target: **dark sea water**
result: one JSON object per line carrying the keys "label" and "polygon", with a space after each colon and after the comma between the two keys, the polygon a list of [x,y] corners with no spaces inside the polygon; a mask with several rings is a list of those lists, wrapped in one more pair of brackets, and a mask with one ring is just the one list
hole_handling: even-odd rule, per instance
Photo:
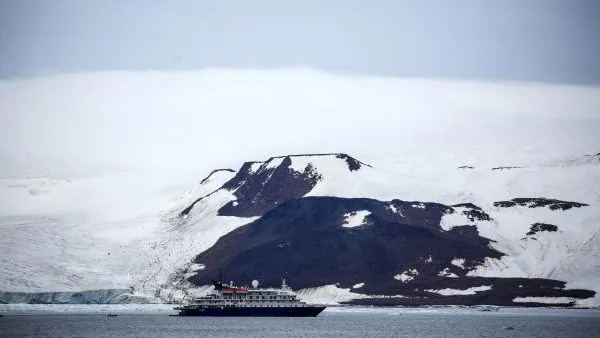
{"label": "dark sea water", "polygon": [[[437,337],[490,338],[498,337],[583,338],[600,337],[600,310],[520,309],[501,309],[497,312],[485,312],[469,309],[379,309],[358,308],[354,309],[328,309],[316,318],[225,318],[173,317],[166,313],[121,313],[116,317],[107,317],[105,312],[98,313],[56,312],[3,312],[4,317],[0,318],[0,337],[88,337],[92,338],[107,337],[167,337],[171,338],[200,337],[291,337],[416,337]],[[508,325],[515,330],[507,330]]]}

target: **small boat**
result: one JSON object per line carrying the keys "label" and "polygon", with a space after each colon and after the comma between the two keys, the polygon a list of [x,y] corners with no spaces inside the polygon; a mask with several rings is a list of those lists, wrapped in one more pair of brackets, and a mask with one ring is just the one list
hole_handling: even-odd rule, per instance
{"label": "small boat", "polygon": [[115,317],[118,315],[116,314],[109,313],[107,316],[108,317]]}
{"label": "small boat", "polygon": [[327,307],[323,305],[318,305],[308,304],[299,300],[296,295],[286,284],[284,279],[280,288],[258,288],[258,281],[254,280],[252,283],[253,287],[239,287],[234,285],[233,282],[226,284],[220,281],[214,283],[214,291],[210,294],[206,296],[193,299],[190,304],[176,307],[174,309],[179,311],[179,316],[222,316],[237,317],[248,316],[252,317],[256,316],[269,317],[316,317]]}

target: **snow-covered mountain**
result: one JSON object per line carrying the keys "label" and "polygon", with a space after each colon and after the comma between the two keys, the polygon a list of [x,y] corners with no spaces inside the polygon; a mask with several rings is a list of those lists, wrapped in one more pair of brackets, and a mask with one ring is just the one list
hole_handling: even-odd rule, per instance
{"label": "snow-covered mountain", "polygon": [[[181,300],[185,293],[204,292],[219,265],[231,279],[259,278],[262,284],[277,283],[282,276],[308,300],[410,304],[487,303],[600,305],[600,207],[600,158],[598,147],[600,96],[597,88],[519,84],[497,84],[346,77],[310,71],[273,72],[209,71],[196,74],[95,74],[6,82],[0,85],[0,112],[10,112],[12,125],[0,125],[3,162],[0,197],[0,300],[108,302]],[[31,178],[31,168],[45,168],[53,174]],[[38,111],[56,114],[54,119],[31,115]],[[56,136],[68,124],[69,141]],[[23,155],[8,144],[20,144],[28,155]],[[306,154],[341,149],[346,153]],[[74,97],[87,97],[74,103]]]}
{"label": "snow-covered mountain", "polygon": [[[461,175],[459,182],[503,185],[509,190],[495,196],[479,195],[473,188],[468,195],[459,187],[454,191],[456,203],[438,203],[433,195],[429,200],[415,201],[403,192],[404,176],[360,162],[347,154],[314,154],[272,157],[262,162],[246,162],[236,171],[229,169],[214,170],[197,184],[177,195],[159,218],[135,219],[128,224],[63,223],[57,218],[40,218],[24,223],[19,216],[4,219],[3,227],[12,227],[3,240],[4,257],[17,257],[21,260],[3,258],[4,289],[19,291],[78,291],[84,289],[129,288],[128,296],[116,294],[117,299],[141,301],[139,297],[153,297],[158,301],[182,297],[186,289],[205,289],[221,267],[231,279],[244,281],[257,278],[268,284],[274,284],[283,276],[310,295],[332,289],[351,294],[343,299],[363,304],[501,304],[595,304],[596,285],[600,285],[598,258],[600,213],[588,191],[550,194],[551,188],[543,195],[525,195],[520,185],[509,184],[536,173],[541,176],[559,168],[565,173],[583,170],[598,176],[599,160],[576,166],[517,168],[503,170],[448,168],[449,176]],[[546,188],[561,184],[547,181],[537,183]],[[32,183],[10,189],[32,189]],[[34,245],[41,254],[28,253]],[[446,190],[443,201],[448,202],[450,190]],[[10,293],[6,299],[24,298]]]}
{"label": "snow-covered mountain", "polygon": [[[295,282],[298,288],[309,289],[331,286],[354,291],[360,303],[413,304],[479,304],[518,305],[524,302],[538,305],[550,302],[554,305],[589,301],[595,294],[593,287],[598,281],[597,266],[577,267],[579,273],[558,274],[556,268],[566,259],[589,254],[589,249],[578,250],[598,233],[598,210],[586,203],[541,197],[516,197],[511,200],[478,205],[468,202],[446,205],[430,201],[388,199],[397,188],[393,175],[378,170],[345,154],[327,154],[273,157],[263,162],[246,162],[237,174],[218,189],[194,201],[179,214],[179,225],[192,224],[203,218],[207,207],[221,203],[217,213],[221,217],[260,217],[224,236],[212,247],[195,258],[194,265],[202,268],[188,275],[188,280],[197,285],[208,285],[222,267],[232,280],[250,280],[257,278],[274,285],[281,276]],[[502,171],[487,168],[483,174],[490,180],[502,180]],[[474,175],[474,171],[461,171],[464,176]],[[230,200],[220,200],[223,194],[230,194]],[[565,282],[578,282],[576,288]]]}

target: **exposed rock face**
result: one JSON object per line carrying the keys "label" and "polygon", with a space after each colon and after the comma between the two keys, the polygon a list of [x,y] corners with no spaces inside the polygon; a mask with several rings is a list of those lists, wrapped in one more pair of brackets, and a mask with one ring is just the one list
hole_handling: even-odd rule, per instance
{"label": "exposed rock face", "polygon": [[336,158],[344,159],[348,165],[348,167],[350,171],[354,171],[359,170],[362,166],[366,166],[370,167],[370,165],[366,164],[355,159],[345,154],[336,154]]}
{"label": "exposed rock face", "polygon": [[490,244],[491,240],[485,237],[481,237],[476,226],[472,225],[465,225],[461,226],[455,226],[447,232],[459,235],[465,239],[463,240],[468,240],[478,244],[479,245],[488,247],[487,246]]}
{"label": "exposed rock face", "polygon": [[479,207],[471,203],[464,203],[460,204],[452,205],[452,207],[458,208],[460,207],[468,209],[461,212],[472,222],[476,221],[490,221],[492,218]]}
{"label": "exposed rock face", "polygon": [[[304,196],[311,191],[322,178],[322,177],[309,162],[300,172],[292,167],[292,158],[308,158],[329,157],[336,160],[344,160],[350,172],[359,170],[364,166],[371,167],[345,154],[308,154],[306,155],[295,155],[272,157],[264,162],[246,162],[231,180],[225,183],[220,189],[232,191],[236,199],[223,206],[217,213],[221,216],[228,216],[247,217],[260,216],[283,202]],[[194,205],[207,196],[203,196],[195,201],[181,212],[180,216],[188,215]]]}
{"label": "exposed rock face", "polygon": [[297,172],[289,166],[292,164],[290,157],[273,158],[261,165],[255,173],[249,176],[243,175],[241,177],[237,175],[223,186],[224,189],[233,190],[237,200],[229,202],[219,210],[218,214],[224,216],[250,217],[263,215],[267,211],[288,200],[301,197],[311,191],[321,178],[320,174],[316,172],[312,166],[307,166],[303,172]]}
{"label": "exposed rock face", "polygon": [[512,207],[517,205],[522,206],[526,206],[530,208],[548,207],[552,210],[567,210],[573,208],[578,208],[586,206],[590,206],[588,204],[576,202],[563,201],[554,199],[540,198],[514,198],[509,201],[502,201],[494,202],[494,206],[499,207]]}
{"label": "exposed rock face", "polygon": [[468,166],[464,165],[466,166],[459,166],[458,169],[474,169],[474,167],[472,166]]}
{"label": "exposed rock face", "polygon": [[558,231],[558,226],[550,224],[542,223],[534,223],[530,228],[530,230],[525,234],[528,235],[534,235],[539,232],[545,231],[550,232],[554,232]]}
{"label": "exposed rock face", "polygon": [[[227,280],[247,281],[258,279],[265,285],[277,285],[282,277],[293,281],[296,289],[333,284],[349,289],[358,281],[362,282],[361,293],[389,296],[385,298],[355,300],[354,303],[419,305],[424,304],[480,304],[513,305],[512,298],[524,296],[589,297],[595,292],[584,290],[565,290],[563,282],[543,279],[471,277],[466,274],[489,258],[501,258],[503,254],[489,247],[490,240],[480,236],[475,226],[458,226],[444,232],[439,225],[440,219],[453,208],[439,204],[400,201],[384,202],[371,199],[352,199],[329,197],[306,197],[286,202],[266,213],[263,217],[224,236],[212,247],[198,256],[194,262],[207,266],[188,280],[197,285],[207,284],[217,277],[220,267],[225,272]],[[488,284],[491,289],[471,294],[452,296],[436,293],[435,289],[450,289],[463,290]],[[471,210],[480,210],[474,204]],[[388,297],[399,295],[409,298]]]}
{"label": "exposed rock face", "polygon": [[[220,268],[227,272],[227,278],[247,281],[258,277],[263,283],[277,285],[282,276],[294,281],[294,286],[299,288],[338,283],[351,283],[358,279],[366,283],[362,291],[386,294],[402,291],[406,292],[404,283],[394,280],[393,276],[412,269],[428,279],[447,268],[457,275],[464,276],[470,268],[483,263],[486,257],[498,258],[503,255],[488,247],[486,239],[480,238],[475,230],[457,229],[446,233],[439,226],[440,219],[450,207],[434,203],[418,204],[396,200],[388,203],[370,199],[350,199],[327,197],[309,197],[289,201],[268,212],[260,219],[234,231],[223,237],[210,249],[198,256],[195,261],[207,267],[189,280],[197,284],[207,283],[216,276]],[[345,227],[348,218],[354,211],[366,211],[355,227]],[[464,263],[459,267],[451,263],[457,257],[463,257]]]}

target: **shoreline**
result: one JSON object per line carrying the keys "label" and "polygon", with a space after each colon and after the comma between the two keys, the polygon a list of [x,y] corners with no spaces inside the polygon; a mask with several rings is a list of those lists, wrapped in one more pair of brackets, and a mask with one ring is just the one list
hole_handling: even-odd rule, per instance
{"label": "shoreline", "polygon": [[[479,314],[484,315],[488,314],[527,313],[565,313],[565,311],[574,312],[600,312],[600,307],[525,307],[480,305],[474,306],[452,305],[410,306],[351,305],[328,305],[323,313],[327,314],[344,313],[357,313],[424,314],[428,313],[449,314]],[[11,304],[0,304],[0,314],[5,316],[10,315],[103,315],[110,313],[126,315],[167,315],[175,313],[174,304],[32,304],[15,303]]]}

